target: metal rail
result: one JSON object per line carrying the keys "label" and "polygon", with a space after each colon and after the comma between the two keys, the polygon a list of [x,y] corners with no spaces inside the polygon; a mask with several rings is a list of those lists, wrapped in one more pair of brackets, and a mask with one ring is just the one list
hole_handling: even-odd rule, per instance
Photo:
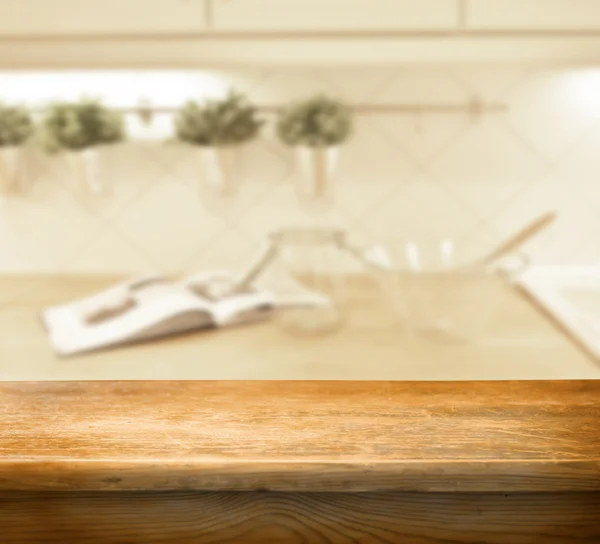
{"label": "metal rail", "polygon": [[[468,101],[461,103],[394,103],[372,104],[365,103],[348,106],[357,115],[377,115],[400,114],[418,115],[425,114],[456,114],[462,113],[474,116],[492,113],[500,113],[508,111],[508,104],[501,102],[486,102],[475,96]],[[156,106],[146,99],[142,99],[139,104],[135,106],[110,108],[126,115],[131,114],[139,115],[142,119],[149,120],[156,114],[175,114],[179,108],[173,107]],[[284,108],[285,104],[278,105],[272,104],[260,104],[256,106],[260,112],[268,114],[276,114]],[[32,114],[43,114],[45,108],[32,108]]]}

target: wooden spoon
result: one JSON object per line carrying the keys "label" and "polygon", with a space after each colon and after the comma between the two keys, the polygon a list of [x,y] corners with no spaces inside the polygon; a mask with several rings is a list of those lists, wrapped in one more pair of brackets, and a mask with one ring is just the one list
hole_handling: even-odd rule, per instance
{"label": "wooden spoon", "polygon": [[557,216],[556,212],[548,212],[531,223],[506,240],[476,263],[479,266],[487,267],[503,257],[513,252],[536,235],[553,223]]}

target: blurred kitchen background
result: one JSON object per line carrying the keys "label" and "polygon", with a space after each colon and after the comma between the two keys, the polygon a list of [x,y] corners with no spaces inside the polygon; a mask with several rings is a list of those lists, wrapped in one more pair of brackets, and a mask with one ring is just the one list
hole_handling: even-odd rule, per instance
{"label": "blurred kitchen background", "polygon": [[[169,1],[3,0],[0,10],[0,102],[23,105],[37,110],[56,100],[77,100],[83,96],[102,99],[109,106],[127,110],[128,142],[101,149],[100,175],[111,190],[102,196],[82,193],[73,183],[65,156],[49,155],[32,145],[26,150],[26,184],[22,193],[3,197],[0,206],[0,273],[49,272],[169,272],[210,267],[237,267],[248,260],[269,230],[292,225],[329,225],[347,228],[358,242],[384,238],[456,238],[479,254],[542,213],[556,209],[559,221],[525,247],[535,262],[552,264],[600,262],[600,0],[505,1],[483,0],[372,1],[194,0]],[[259,139],[243,149],[241,191],[235,200],[216,211],[204,205],[198,190],[198,160],[193,148],[167,141],[172,135],[171,114],[159,111],[180,107],[186,100],[223,97],[231,87],[245,93],[252,102],[273,108],[322,92],[356,106],[354,137],[341,151],[335,198],[330,209],[314,211],[297,200],[293,187],[294,157],[276,138],[269,122]],[[158,110],[146,125],[133,110],[141,103]],[[63,24],[48,21],[50,5],[66,11]]]}

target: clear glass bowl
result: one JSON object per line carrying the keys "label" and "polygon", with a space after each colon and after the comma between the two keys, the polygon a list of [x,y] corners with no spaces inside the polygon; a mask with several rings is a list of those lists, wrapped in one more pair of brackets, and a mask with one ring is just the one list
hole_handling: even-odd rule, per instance
{"label": "clear glass bowl", "polygon": [[377,274],[384,297],[395,314],[415,332],[428,338],[449,341],[462,341],[476,339],[484,334],[494,312],[499,278],[491,274],[460,246],[451,240],[436,241],[402,242],[395,241],[372,247],[370,251],[371,259],[380,264]]}

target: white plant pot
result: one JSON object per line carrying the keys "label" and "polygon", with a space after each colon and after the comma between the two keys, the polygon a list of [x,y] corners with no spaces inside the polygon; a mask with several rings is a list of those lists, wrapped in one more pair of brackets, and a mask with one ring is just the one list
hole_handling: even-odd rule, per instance
{"label": "white plant pot", "polygon": [[21,148],[16,146],[5,147],[0,147],[0,194],[9,194],[18,191],[20,187]]}
{"label": "white plant pot", "polygon": [[68,152],[67,157],[70,167],[78,187],[94,195],[101,195],[105,193],[105,188],[101,179],[99,165],[99,154],[97,149],[92,148],[79,151]]}
{"label": "white plant pot", "polygon": [[209,199],[230,199],[238,192],[239,178],[240,153],[239,146],[229,146],[225,147],[207,147],[199,149],[200,155],[200,189],[202,194]]}
{"label": "white plant pot", "polygon": [[296,152],[297,172],[295,177],[297,192],[302,199],[319,202],[320,201],[327,201],[333,198],[334,185],[339,159],[339,147],[318,148],[296,147]]}

